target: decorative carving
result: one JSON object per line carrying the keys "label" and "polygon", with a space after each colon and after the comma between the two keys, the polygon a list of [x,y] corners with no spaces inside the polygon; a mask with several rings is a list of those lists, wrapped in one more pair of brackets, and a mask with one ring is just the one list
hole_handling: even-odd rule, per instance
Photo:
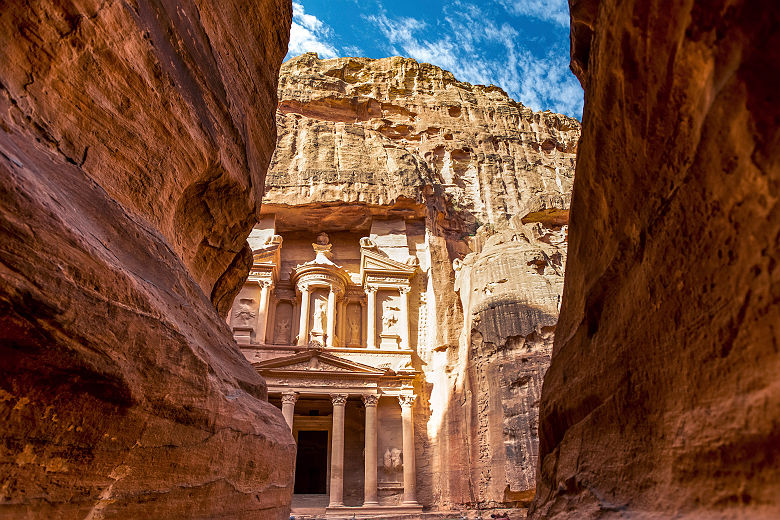
{"label": "decorative carving", "polygon": [[365,290],[366,293],[373,293],[377,292],[377,287],[373,286],[366,286],[364,290]]}
{"label": "decorative carving", "polygon": [[274,344],[283,345],[290,345],[293,308],[291,302],[283,301],[278,303],[276,307],[274,335]]}
{"label": "decorative carving", "polygon": [[297,401],[298,397],[297,393],[293,392],[287,392],[282,394],[281,398],[281,402],[284,404],[295,404]]}
{"label": "decorative carving", "polygon": [[248,298],[241,298],[238,307],[234,313],[234,327],[250,327],[257,315],[257,314],[254,310],[256,304],[254,299]]}
{"label": "decorative carving", "polygon": [[360,335],[361,331],[360,328],[360,324],[358,320],[354,315],[349,318],[349,328],[348,345],[356,345],[360,343]]}
{"label": "decorative carving", "polygon": [[399,287],[399,289],[400,294],[406,294],[410,292],[411,288],[410,286],[403,286]]}
{"label": "decorative carving", "polygon": [[388,276],[372,275],[366,276],[366,281],[375,283],[396,284],[404,284],[408,283],[408,279],[406,278]]}
{"label": "decorative carving", "polygon": [[400,395],[398,396],[399,404],[403,407],[411,407],[416,399],[416,395],[412,394],[410,395]]}
{"label": "decorative carving", "polygon": [[390,473],[397,472],[403,468],[402,457],[402,450],[395,448],[387,448],[383,456],[383,464],[384,470]]}
{"label": "decorative carving", "polygon": [[296,284],[298,292],[303,293],[308,290],[310,293],[312,287],[321,287],[326,286],[337,292],[337,297],[339,297],[345,292],[345,285],[344,281],[334,274],[319,271],[301,275]]}
{"label": "decorative carving", "polygon": [[378,401],[379,397],[378,395],[368,394],[370,395],[364,395],[363,394],[362,399],[366,407],[370,407],[369,406],[373,407],[377,406]]}
{"label": "decorative carving", "polygon": [[327,245],[331,242],[329,240],[329,237],[326,232],[322,232],[317,235],[315,242],[318,245]]}
{"label": "decorative carving", "polygon": [[271,235],[266,239],[265,244],[268,245],[273,245],[282,244],[283,238],[282,236],[278,235]]}
{"label": "decorative carving", "polygon": [[369,237],[362,237],[359,242],[361,247],[364,248],[369,249],[373,249],[377,247],[375,242]]}
{"label": "decorative carving", "polygon": [[347,402],[348,394],[330,394],[331,399],[334,406],[343,405]]}
{"label": "decorative carving", "polygon": [[[325,379],[330,376],[320,377],[317,371],[311,371],[307,373],[300,372],[300,377],[290,377],[278,378],[268,375],[264,376],[269,387],[276,386],[291,386],[310,389],[320,387],[327,387],[334,391],[338,391],[344,387],[344,379]],[[376,381],[354,380],[350,380],[349,387],[361,387],[373,391],[376,387]]]}
{"label": "decorative carving", "polygon": [[390,300],[387,300],[382,303],[382,316],[383,334],[387,334],[395,331],[395,326],[398,321],[398,312],[400,308],[395,306]]}
{"label": "decorative carving", "polygon": [[328,363],[324,363],[316,357],[312,357],[309,361],[289,365],[284,367],[285,370],[317,371],[342,372],[352,372],[349,369],[333,365]]}

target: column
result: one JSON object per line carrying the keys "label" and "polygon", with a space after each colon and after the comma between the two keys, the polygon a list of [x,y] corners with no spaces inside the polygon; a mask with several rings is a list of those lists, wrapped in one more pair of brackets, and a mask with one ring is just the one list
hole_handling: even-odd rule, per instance
{"label": "column", "polygon": [[367,322],[367,348],[376,348],[376,296],[377,288],[368,286],[365,290],[368,296]]}
{"label": "column", "polygon": [[337,303],[336,328],[336,335],[339,340],[340,346],[344,347],[346,342],[345,339],[345,332],[344,334],[345,324],[346,306],[345,297]]}
{"label": "column", "polygon": [[281,398],[282,406],[282,413],[284,418],[291,430],[293,429],[294,411],[295,404],[297,400],[297,394],[294,392],[287,392],[282,394]]}
{"label": "column", "polygon": [[401,304],[400,305],[400,321],[399,325],[400,331],[400,349],[406,350],[411,348],[410,342],[409,319],[409,315],[408,294],[411,287],[403,286],[399,288]]}
{"label": "column", "polygon": [[377,405],[379,396],[375,395],[364,395],[363,400],[365,407],[365,463],[364,506],[378,505],[377,492]]}
{"label": "column", "polygon": [[360,321],[361,325],[361,332],[360,341],[361,346],[367,346],[367,303],[364,298],[360,301],[361,311],[361,317]]}
{"label": "column", "polygon": [[266,344],[266,334],[270,293],[272,286],[270,281],[263,280],[259,282],[261,286],[261,291],[257,323],[257,330],[255,340],[261,344]]}
{"label": "column", "polygon": [[326,347],[334,347],[335,329],[336,303],[336,293],[332,285],[328,295],[327,322],[327,330]]}
{"label": "column", "polygon": [[343,506],[344,460],[344,422],[345,406],[348,394],[331,394],[333,407],[332,430],[331,462],[330,479],[330,494],[329,507],[339,506]]}
{"label": "column", "polygon": [[309,333],[308,328],[309,316],[310,294],[308,285],[301,288],[301,309],[299,330],[298,343],[299,346],[304,346],[308,344],[308,337]]}
{"label": "column", "polygon": [[411,505],[412,504],[416,505],[416,478],[415,455],[414,436],[412,416],[412,405],[415,399],[415,395],[400,395],[399,400],[402,409],[403,451],[403,483],[404,487],[403,498],[403,504]]}

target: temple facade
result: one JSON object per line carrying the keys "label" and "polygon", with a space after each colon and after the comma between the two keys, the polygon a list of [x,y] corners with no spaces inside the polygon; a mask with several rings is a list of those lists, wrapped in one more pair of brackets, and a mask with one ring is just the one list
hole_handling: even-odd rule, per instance
{"label": "temple facade", "polygon": [[426,314],[424,278],[419,267],[424,234],[418,238],[403,219],[375,221],[368,236],[346,231],[316,233],[277,230],[275,215],[266,215],[248,238],[254,254],[254,265],[227,318],[244,355],[267,381],[270,401],[279,406],[298,444],[293,511],[321,513],[334,516],[421,512],[417,496],[417,473],[413,410],[420,373],[416,347],[425,329]]}

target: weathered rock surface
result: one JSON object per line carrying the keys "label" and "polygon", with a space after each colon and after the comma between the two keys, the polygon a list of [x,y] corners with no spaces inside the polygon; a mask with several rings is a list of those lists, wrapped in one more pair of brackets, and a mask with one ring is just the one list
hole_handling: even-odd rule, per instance
{"label": "weathered rock surface", "polygon": [[468,419],[465,439],[470,457],[470,477],[479,504],[491,506],[528,504],[533,496],[538,453],[538,406],[543,376],[549,364],[563,283],[566,255],[566,228],[552,233],[538,223],[522,225],[516,217],[508,227],[488,236],[479,251],[468,255],[460,262],[455,260],[456,286],[464,311],[464,322],[458,358],[466,361],[462,380],[455,380],[456,389],[461,387],[465,398],[465,415]]}
{"label": "weathered rock surface", "polygon": [[219,8],[194,2],[157,3],[87,2],[7,3],[0,13],[0,222],[3,231],[0,249],[0,413],[3,419],[0,467],[0,517],[115,518],[214,518],[285,518],[289,507],[294,445],[280,412],[266,402],[264,382],[241,355],[213,306],[231,298],[238,285],[227,282],[246,275],[245,239],[256,217],[263,178],[275,141],[273,114],[277,71],[285,50],[291,14],[290,3],[269,1],[253,3],[221,2]]}
{"label": "weathered rock surface", "polygon": [[371,220],[405,219],[408,237],[419,225],[421,241],[409,250],[421,260],[416,282],[425,295],[423,301],[412,303],[411,316],[424,316],[413,325],[423,379],[415,409],[417,439],[417,489],[419,502],[431,507],[517,505],[533,497],[537,451],[537,408],[542,376],[548,364],[562,284],[566,250],[565,235],[579,127],[578,121],[558,114],[533,112],[498,89],[459,82],[447,71],[406,58],[320,60],[312,53],[285,62],[279,75],[278,145],[267,177],[263,213],[274,213],[277,232],[349,230],[368,234]]}
{"label": "weathered rock surface", "polygon": [[780,516],[780,397],[778,339],[780,335],[780,97],[773,71],[780,70],[779,14],[773,2],[676,2],[604,0],[572,3],[572,67],[585,87],[585,110],[571,217],[571,243],[564,296],[551,365],[544,382],[540,422],[540,472],[533,518],[776,518]]}
{"label": "weathered rock surface", "polygon": [[274,204],[297,204],[338,201],[374,205],[391,205],[407,200],[422,203],[431,193],[421,189],[428,185],[446,194],[452,208],[471,215],[471,226],[502,220],[514,215],[569,207],[576,149],[580,128],[576,119],[548,112],[535,112],[513,100],[499,87],[474,85],[456,80],[451,73],[434,66],[399,57],[374,60],[363,58],[319,59],[311,52],[284,63],[279,82],[278,143],[267,178],[265,203]]}

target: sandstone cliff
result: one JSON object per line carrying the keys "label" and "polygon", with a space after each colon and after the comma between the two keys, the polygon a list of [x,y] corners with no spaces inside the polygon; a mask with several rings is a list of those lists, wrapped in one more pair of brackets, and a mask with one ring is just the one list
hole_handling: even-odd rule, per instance
{"label": "sandstone cliff", "polygon": [[585,109],[571,217],[571,239],[565,289],[551,365],[544,382],[540,421],[540,471],[533,518],[780,518],[780,427],[780,358],[778,351],[780,312],[780,100],[775,71],[780,70],[780,23],[776,2],[572,1],[572,66],[585,88]]}
{"label": "sandstone cliff", "polygon": [[541,378],[548,364],[562,283],[566,251],[565,232],[580,125],[575,119],[547,112],[535,112],[510,99],[500,88],[465,84],[438,67],[398,57],[375,60],[360,58],[320,59],[308,53],[283,64],[279,81],[278,145],[269,169],[262,212],[275,215],[277,232],[349,230],[367,235],[371,219],[406,219],[407,231],[422,221],[419,243],[415,245],[422,271],[416,278],[426,300],[412,307],[412,314],[429,312],[419,323],[417,352],[423,379],[415,409],[418,437],[418,497],[423,504],[437,506],[518,504],[533,496],[537,446],[536,421]]}
{"label": "sandstone cliff", "polygon": [[273,112],[278,68],[285,52],[291,13],[289,1],[221,2],[219,8],[198,2],[141,2],[6,2],[0,12],[0,275],[0,409],[3,419],[0,455],[0,511],[1,517],[113,518],[286,517],[290,498],[294,443],[279,411],[266,402],[264,383],[239,352],[214,306],[228,307],[252,260],[245,240],[256,218],[264,176],[275,142]]}

